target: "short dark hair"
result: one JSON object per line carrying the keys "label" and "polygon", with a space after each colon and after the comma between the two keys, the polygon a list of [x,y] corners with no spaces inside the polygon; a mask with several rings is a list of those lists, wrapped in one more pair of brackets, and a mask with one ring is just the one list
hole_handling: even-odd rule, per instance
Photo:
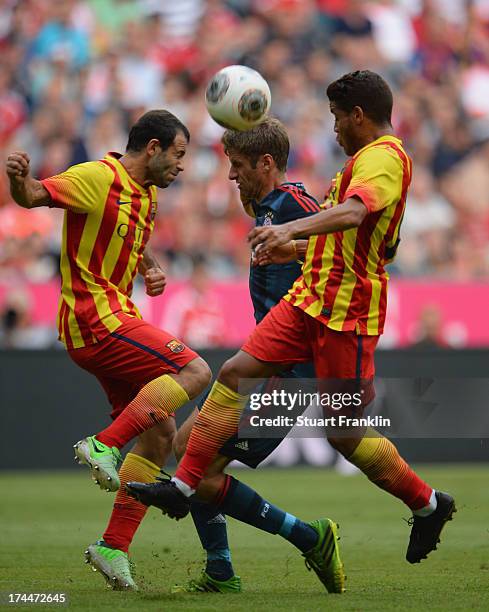
{"label": "short dark hair", "polygon": [[327,89],[327,95],[330,101],[335,103],[337,107],[345,112],[350,113],[356,105],[363,109],[364,114],[377,124],[391,123],[393,100],[392,92],[386,81],[378,74],[368,70],[363,70],[346,74],[329,85]]}
{"label": "short dark hair", "polygon": [[166,150],[173,142],[178,132],[182,132],[188,142],[190,139],[190,135],[186,126],[174,115],[166,110],[151,110],[142,115],[135,124],[131,127],[126,148],[126,152],[138,152],[144,149],[150,140],[154,139],[158,139],[163,150]]}
{"label": "short dark hair", "polygon": [[249,159],[253,168],[255,167],[258,159],[261,155],[270,154],[273,158],[277,167],[280,171],[285,172],[287,168],[287,164],[290,146],[288,135],[284,126],[277,118],[268,118],[250,130],[246,131],[226,130],[222,136],[222,140],[226,153],[231,150],[236,152],[242,154]]}

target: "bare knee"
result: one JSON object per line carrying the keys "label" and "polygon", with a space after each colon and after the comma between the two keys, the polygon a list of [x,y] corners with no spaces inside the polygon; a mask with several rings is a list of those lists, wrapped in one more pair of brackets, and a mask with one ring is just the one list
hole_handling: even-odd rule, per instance
{"label": "bare knee", "polygon": [[150,429],[142,433],[139,437],[131,452],[139,455],[150,461],[159,467],[162,467],[167,462],[168,458],[172,451],[176,430],[175,421],[173,417],[169,418]]}
{"label": "bare knee", "polygon": [[218,377],[219,382],[223,384],[227,387],[235,391],[238,391],[239,379],[244,377],[239,366],[239,363],[235,356],[233,356],[224,363],[220,370]]}
{"label": "bare knee", "polygon": [[233,390],[245,394],[250,392],[256,384],[250,379],[262,378],[266,378],[279,372],[284,369],[284,365],[264,362],[257,359],[244,351],[240,350],[235,355],[225,362],[220,371],[218,377],[219,382]]}
{"label": "bare knee", "polygon": [[192,399],[201,393],[210,383],[212,379],[212,373],[207,363],[202,358],[198,357],[186,365],[175,378],[185,390],[189,398]]}

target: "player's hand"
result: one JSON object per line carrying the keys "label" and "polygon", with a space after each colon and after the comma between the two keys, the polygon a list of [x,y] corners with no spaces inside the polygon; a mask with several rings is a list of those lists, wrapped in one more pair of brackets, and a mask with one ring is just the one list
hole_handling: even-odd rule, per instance
{"label": "player's hand", "polygon": [[266,251],[263,249],[262,245],[258,245],[254,251],[253,260],[253,266],[263,266],[271,264],[283,264],[298,260],[296,246],[294,241],[291,241],[285,244]]}
{"label": "player's hand", "polygon": [[287,223],[282,225],[255,227],[248,235],[248,242],[250,242],[252,248],[256,248],[258,245],[262,245],[259,250],[264,254],[291,241],[294,237],[290,225]]}
{"label": "player's hand", "polygon": [[16,151],[8,156],[6,164],[6,171],[10,181],[15,184],[21,184],[28,175],[30,170],[30,159],[27,153],[18,151]]}
{"label": "player's hand", "polygon": [[146,288],[146,294],[152,297],[157,296],[162,294],[165,288],[166,284],[166,277],[163,271],[159,268],[154,267],[147,270],[144,275],[144,280]]}

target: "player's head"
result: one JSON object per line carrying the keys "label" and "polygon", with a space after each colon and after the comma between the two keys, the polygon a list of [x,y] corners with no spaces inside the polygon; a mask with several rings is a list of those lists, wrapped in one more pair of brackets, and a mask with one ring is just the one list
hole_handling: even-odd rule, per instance
{"label": "player's head", "polygon": [[230,161],[229,179],[237,182],[241,200],[245,205],[253,200],[258,201],[271,191],[276,180],[285,174],[286,170],[290,145],[287,131],[281,122],[274,118],[269,118],[249,131],[226,130],[222,138],[225,152]]}
{"label": "player's head", "polygon": [[168,186],[184,168],[183,160],[190,137],[188,129],[176,116],[165,110],[154,110],[145,112],[131,128],[125,153],[140,156],[144,165],[145,185],[153,184],[159,187],[164,188]]}
{"label": "player's head", "polygon": [[367,70],[363,70],[346,74],[328,86],[327,93],[330,103],[330,108],[335,118],[335,130],[338,142],[348,155],[352,155],[365,145],[365,139],[374,138],[379,129],[392,128],[391,120],[393,101],[392,93],[387,83],[380,75]]}

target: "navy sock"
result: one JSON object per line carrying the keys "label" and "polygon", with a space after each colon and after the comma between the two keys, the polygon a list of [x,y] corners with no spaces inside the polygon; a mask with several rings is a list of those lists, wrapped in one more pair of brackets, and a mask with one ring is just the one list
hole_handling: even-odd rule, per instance
{"label": "navy sock", "polygon": [[231,557],[228,544],[226,520],[220,509],[212,505],[194,500],[191,505],[191,514],[201,542],[207,556],[206,572],[213,578],[217,580],[226,580],[230,578],[235,574],[231,562]]}
{"label": "navy sock", "polygon": [[230,479],[228,488],[220,501],[219,507],[222,512],[240,521],[272,534],[278,534],[289,541],[301,551],[307,552],[317,544],[318,534],[313,528],[296,517],[284,511],[265,500],[251,488],[232,477],[226,476]]}

